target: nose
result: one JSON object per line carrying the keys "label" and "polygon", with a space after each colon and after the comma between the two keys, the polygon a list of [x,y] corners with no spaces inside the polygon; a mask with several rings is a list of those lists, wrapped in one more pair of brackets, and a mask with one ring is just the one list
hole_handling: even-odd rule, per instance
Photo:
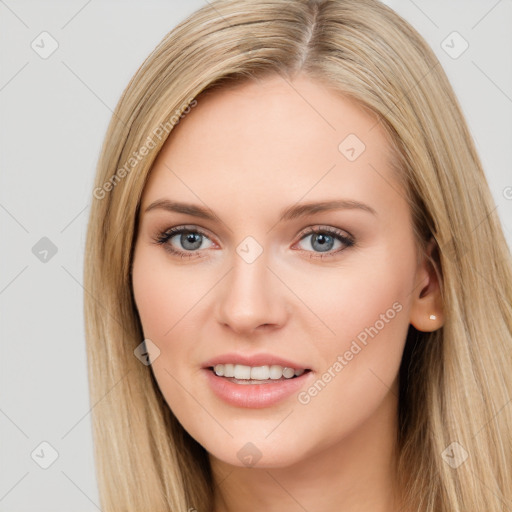
{"label": "nose", "polygon": [[220,293],[217,297],[217,318],[220,323],[239,335],[249,335],[257,330],[274,329],[282,327],[286,322],[290,310],[285,291],[285,287],[276,276],[275,271],[269,270],[264,253],[252,263],[248,263],[235,254],[233,267],[224,280]]}

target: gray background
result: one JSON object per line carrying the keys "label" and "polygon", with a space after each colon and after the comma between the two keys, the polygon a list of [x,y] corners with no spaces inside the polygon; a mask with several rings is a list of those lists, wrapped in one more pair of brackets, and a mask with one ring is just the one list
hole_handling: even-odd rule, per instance
{"label": "gray background", "polygon": [[[185,16],[204,4],[206,0],[172,1],[147,1],[79,0],[55,2],[0,0],[0,131],[0,220],[3,236],[0,287],[1,334],[0,373],[0,511],[91,511],[100,510],[93,463],[84,338],[82,284],[84,240],[96,162],[107,125],[119,96],[138,66],[168,31]],[[388,4],[406,18],[428,41],[440,59],[461,102],[482,159],[508,242],[512,248],[512,4],[510,0],[451,1],[387,0]],[[39,36],[45,30],[59,43],[56,51],[44,60],[30,45],[43,45]],[[456,30],[470,45],[457,59],[452,57],[462,49],[463,40],[449,35]],[[39,466],[52,462],[52,448],[39,443],[48,442],[59,455],[47,470]],[[44,49],[51,48],[49,39],[44,40]]]}

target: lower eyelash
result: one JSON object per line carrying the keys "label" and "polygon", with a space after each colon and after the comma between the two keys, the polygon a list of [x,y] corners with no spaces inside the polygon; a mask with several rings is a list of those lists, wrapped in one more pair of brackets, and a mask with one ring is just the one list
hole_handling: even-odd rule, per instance
{"label": "lower eyelash", "polygon": [[181,258],[186,258],[197,257],[197,251],[178,251],[171,246],[169,245],[164,245],[164,249],[168,252]]}

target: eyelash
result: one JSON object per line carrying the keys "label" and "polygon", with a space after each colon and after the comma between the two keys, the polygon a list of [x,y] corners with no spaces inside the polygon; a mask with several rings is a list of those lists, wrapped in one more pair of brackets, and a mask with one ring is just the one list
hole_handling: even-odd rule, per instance
{"label": "eyelash", "polygon": [[[187,233],[190,234],[199,234],[209,239],[208,235],[200,229],[194,228],[188,228],[183,226],[168,229],[158,233],[154,239],[154,243],[164,246],[164,249],[171,254],[181,258],[188,258],[195,257],[198,250],[192,251],[183,251],[177,250],[167,243],[170,239],[179,234]],[[351,237],[343,235],[341,231],[330,227],[315,227],[301,233],[300,241],[312,234],[326,234],[334,238],[343,243],[346,247],[333,252],[321,253],[316,253],[313,251],[305,251],[317,254],[316,256],[310,256],[310,258],[319,258],[321,259],[335,256],[346,249],[355,245],[355,240]]]}

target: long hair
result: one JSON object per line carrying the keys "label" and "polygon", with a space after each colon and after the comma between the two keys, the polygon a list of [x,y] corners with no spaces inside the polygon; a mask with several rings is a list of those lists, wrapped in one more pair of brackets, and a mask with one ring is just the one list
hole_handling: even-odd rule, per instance
{"label": "long hair", "polygon": [[144,339],[133,297],[131,267],[141,195],[155,157],[179,120],[190,114],[204,92],[275,74],[290,82],[299,71],[357,101],[361,108],[373,112],[389,138],[397,172],[406,187],[418,246],[424,255],[427,242],[434,239],[435,247],[430,258],[440,277],[445,319],[443,327],[429,334],[410,327],[400,370],[398,468],[408,510],[429,512],[501,512],[512,509],[512,269],[510,255],[475,146],[457,100],[440,63],[421,36],[397,14],[376,0],[219,0],[203,7],[173,29],[144,61],[124,91],[111,120],[98,163],[87,235],[84,278],[87,352],[96,465],[103,512],[212,511],[214,485],[206,451],[182,428],[163,398],[149,366],[142,364],[133,353]]}

